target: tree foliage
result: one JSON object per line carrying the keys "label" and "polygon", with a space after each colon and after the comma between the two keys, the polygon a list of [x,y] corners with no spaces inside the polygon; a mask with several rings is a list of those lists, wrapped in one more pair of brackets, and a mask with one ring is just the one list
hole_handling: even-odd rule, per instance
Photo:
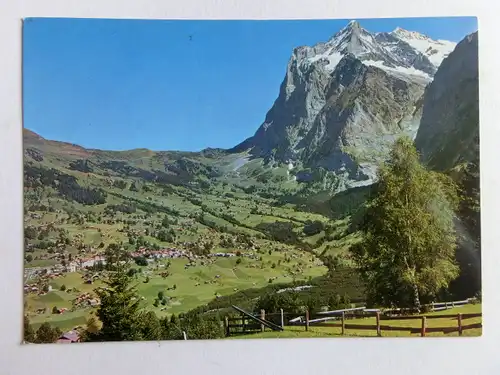
{"label": "tree foliage", "polygon": [[37,343],[55,343],[62,334],[62,331],[57,327],[51,327],[51,326],[47,321],[40,326],[36,332],[36,336],[34,342]]}
{"label": "tree foliage", "polygon": [[481,291],[481,243],[480,220],[480,188],[479,159],[474,162],[468,163],[464,166],[459,166],[458,170],[451,171],[451,174],[460,186],[460,192],[462,197],[457,214],[458,218],[456,224],[459,239],[456,256],[460,269],[460,276],[450,284],[450,291],[455,298],[468,298]]}
{"label": "tree foliage", "polygon": [[29,343],[33,343],[35,340],[35,332],[32,326],[31,325],[29,320],[27,316],[24,316],[24,323],[23,332],[24,341]]}
{"label": "tree foliage", "polygon": [[142,311],[139,316],[140,325],[142,340],[150,341],[161,340],[162,338],[162,328],[160,324],[160,321],[153,311],[146,312]]}
{"label": "tree foliage", "polygon": [[53,168],[49,169],[43,167],[39,167],[27,164],[24,169],[25,186],[29,188],[45,187],[48,186],[52,187],[58,191],[59,195],[69,200],[73,200],[84,205],[97,205],[105,203],[107,195],[106,192],[101,189],[93,189],[80,186],[75,176],[69,175],[59,171]]}
{"label": "tree foliage", "polygon": [[128,265],[121,260],[120,251],[115,248],[108,249],[108,253],[107,262],[114,262],[109,264],[113,266],[108,278],[104,282],[107,287],[101,288],[97,288],[95,291],[101,302],[96,314],[102,324],[101,328],[97,333],[89,334],[88,341],[117,341],[142,340],[142,329],[139,318],[140,308],[140,299],[136,290],[135,286],[131,285],[132,280],[128,273]]}
{"label": "tree foliage", "polygon": [[351,248],[355,261],[367,288],[367,296],[370,303],[375,305],[409,307],[420,309],[421,300],[431,300],[458,275],[458,268],[455,262],[456,236],[454,225],[454,212],[458,204],[457,189],[451,179],[444,175],[426,170],[419,162],[418,155],[411,140],[407,138],[400,138],[394,145],[390,153],[389,160],[379,169],[379,181],[362,221],[361,228],[364,233],[364,240]]}

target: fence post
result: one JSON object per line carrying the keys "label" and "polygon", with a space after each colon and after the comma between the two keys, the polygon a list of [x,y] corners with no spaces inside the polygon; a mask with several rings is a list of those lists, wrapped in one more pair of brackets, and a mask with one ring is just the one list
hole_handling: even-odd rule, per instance
{"label": "fence post", "polygon": [[246,327],[246,318],[243,314],[241,315],[242,329],[241,327],[243,333],[244,331],[245,333]]}
{"label": "fence post", "polygon": [[229,337],[230,333],[229,326],[229,321],[228,316],[225,316],[224,323],[225,323],[225,327],[226,337]]}
{"label": "fence post", "polygon": [[459,336],[462,336],[462,314],[460,313],[459,312],[457,317],[458,325],[458,332]]}
{"label": "fence post", "polygon": [[309,310],[306,310],[305,315],[306,322],[305,323],[305,330],[308,331],[309,327]]}
{"label": "fence post", "polygon": [[283,309],[280,309],[281,321],[281,327],[284,328],[284,313]]}
{"label": "fence post", "polygon": [[345,312],[342,312],[341,319],[341,334],[344,335],[345,333]]}
{"label": "fence post", "polygon": [[378,310],[376,313],[376,324],[377,336],[381,336],[380,319],[380,313]]}
{"label": "fence post", "polygon": [[[265,320],[265,311],[266,310],[262,309],[260,311],[260,319]],[[263,333],[265,328],[264,324],[261,324],[261,330]]]}
{"label": "fence post", "polygon": [[451,304],[452,304],[452,308],[456,307],[455,306],[454,301],[452,301]]}
{"label": "fence post", "polygon": [[422,324],[421,329],[421,337],[425,337],[426,335],[426,317],[424,316],[422,316],[422,321],[421,319]]}

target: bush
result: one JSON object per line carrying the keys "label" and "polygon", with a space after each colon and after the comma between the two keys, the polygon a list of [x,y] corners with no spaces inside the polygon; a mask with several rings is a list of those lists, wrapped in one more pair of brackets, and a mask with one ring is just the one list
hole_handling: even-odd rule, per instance
{"label": "bush", "polygon": [[305,225],[304,224],[303,233],[307,236],[312,236],[318,234],[322,231],[323,231],[324,227],[323,223],[319,221],[307,221]]}
{"label": "bush", "polygon": [[148,264],[147,259],[144,257],[138,257],[134,258],[135,263],[140,266],[147,266]]}
{"label": "bush", "polygon": [[63,285],[61,285],[60,289],[61,291],[65,291],[67,289],[64,283]]}
{"label": "bush", "polygon": [[36,333],[35,343],[53,343],[61,336],[62,332],[58,327],[51,327],[49,323],[45,322],[38,329]]}

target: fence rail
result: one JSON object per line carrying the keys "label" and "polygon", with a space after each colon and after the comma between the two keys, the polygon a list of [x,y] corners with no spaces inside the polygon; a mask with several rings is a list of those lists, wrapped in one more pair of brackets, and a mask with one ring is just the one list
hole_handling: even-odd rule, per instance
{"label": "fence rail", "polygon": [[[482,322],[464,325],[464,320],[482,317],[482,313],[459,313],[455,315],[447,314],[423,315],[384,315],[380,309],[368,309],[361,307],[346,309],[318,312],[312,320],[309,311],[305,311],[305,315],[286,320],[288,326],[304,326],[305,330],[309,330],[309,327],[341,328],[341,334],[345,335],[347,330],[367,330],[376,331],[377,336],[381,336],[383,331],[394,331],[407,332],[411,334],[419,334],[423,337],[428,333],[440,332],[445,334],[456,332],[461,336],[465,330],[482,328]],[[279,313],[267,314],[267,317],[273,317],[280,316],[281,324],[276,324],[266,319],[266,312],[262,310],[257,314],[244,311],[233,305],[234,309],[241,313],[241,317],[225,317],[226,336],[263,332],[266,328],[275,331],[283,330],[285,325],[283,308]],[[462,306],[473,301],[469,299],[467,300],[432,304],[432,311],[438,311],[449,308]],[[456,326],[436,327],[427,327],[427,320],[446,319],[456,320]],[[409,327],[385,324],[381,324],[382,321],[399,321],[413,320],[420,320],[420,327]],[[364,318],[372,316],[376,318],[376,324],[362,324],[346,323],[347,318]],[[391,309],[390,313],[405,311],[401,309]]]}
{"label": "fence rail", "polygon": [[[482,317],[482,313],[477,313],[450,315],[446,315],[442,314],[438,315],[429,315],[390,317],[381,317],[379,312],[376,313],[376,324],[345,324],[345,312],[341,312],[341,323],[330,323],[324,320],[326,318],[309,320],[309,315],[306,311],[305,321],[296,322],[291,324],[293,326],[304,326],[307,332],[310,326],[314,327],[335,328],[341,328],[343,336],[346,329],[359,330],[369,330],[377,332],[377,336],[381,336],[383,331],[397,331],[408,332],[411,334],[419,333],[423,337],[428,333],[433,333],[437,332],[444,333],[450,333],[457,332],[461,336],[465,330],[482,328],[482,323],[476,323],[465,325],[462,324],[463,320]],[[427,319],[456,319],[458,324],[454,327],[452,326],[442,327],[427,327]],[[388,320],[392,321],[399,320],[421,320],[420,327],[393,326],[380,324],[384,320]]]}
{"label": "fence rail", "polygon": [[[381,316],[380,319],[383,320],[414,320],[421,319],[422,316]],[[454,315],[446,314],[440,314],[436,315],[427,315],[426,318],[429,319],[443,319],[452,317]],[[470,313],[468,314],[461,314],[463,320],[464,319],[468,319],[473,318],[480,317],[483,315],[480,313]]]}

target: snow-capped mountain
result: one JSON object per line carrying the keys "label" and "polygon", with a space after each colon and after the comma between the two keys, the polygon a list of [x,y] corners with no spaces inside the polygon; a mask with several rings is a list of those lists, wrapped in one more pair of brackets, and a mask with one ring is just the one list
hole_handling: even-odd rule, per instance
{"label": "snow-capped mountain", "polygon": [[443,40],[438,40],[436,41],[424,35],[417,32],[405,30],[401,28],[397,28],[389,34],[405,42],[428,58],[429,60],[436,68],[440,66],[441,62],[455,49],[457,43]]}
{"label": "snow-capped mountain", "polygon": [[[426,86],[432,79],[442,61],[453,48],[455,44],[451,42],[435,41],[424,35],[399,28],[389,33],[372,33],[361,27],[358,22],[352,21],[328,40],[310,47],[304,46],[295,48],[287,66],[287,72],[276,101],[267,114],[264,122],[253,136],[234,148],[233,151],[248,151],[255,157],[261,157],[271,165],[291,163],[296,166],[295,170],[322,169],[330,176],[330,189],[340,190],[373,182],[378,162],[384,157],[393,140],[403,133],[415,137],[422,113],[422,97]],[[304,173],[297,175],[298,180],[312,178]]]}
{"label": "snow-capped mountain", "polygon": [[352,54],[366,65],[376,66],[392,74],[396,74],[422,77],[430,81],[433,75],[443,60],[454,48],[457,43],[446,41],[435,41],[423,34],[398,28],[389,33],[372,33],[361,27],[357,21],[351,21],[347,26],[338,32],[327,42],[317,44],[313,47],[299,47],[296,54],[298,60],[306,66],[319,61],[325,62],[325,69],[333,71],[340,60],[347,54]]}

